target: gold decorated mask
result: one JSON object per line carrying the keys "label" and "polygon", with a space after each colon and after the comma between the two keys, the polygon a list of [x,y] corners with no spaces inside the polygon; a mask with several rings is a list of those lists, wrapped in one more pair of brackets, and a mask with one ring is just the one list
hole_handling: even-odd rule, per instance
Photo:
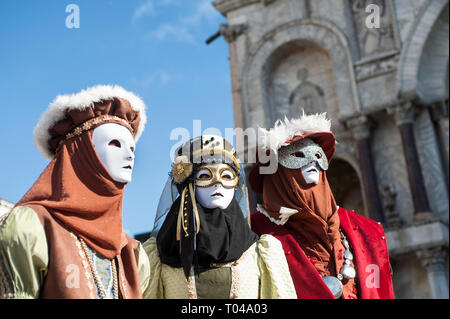
{"label": "gold decorated mask", "polygon": [[204,188],[209,187],[217,183],[221,183],[223,187],[228,188],[236,188],[238,184],[239,176],[235,172],[229,165],[222,163],[216,164],[209,164],[201,166],[195,176],[195,186]]}

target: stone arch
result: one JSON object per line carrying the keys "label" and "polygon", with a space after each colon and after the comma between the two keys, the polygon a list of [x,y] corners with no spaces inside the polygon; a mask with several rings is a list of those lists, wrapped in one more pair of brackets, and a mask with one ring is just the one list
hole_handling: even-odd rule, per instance
{"label": "stone arch", "polygon": [[327,172],[327,178],[329,182],[337,204],[342,207],[349,210],[353,210],[357,213],[363,216],[367,216],[364,203],[363,193],[361,180],[354,166],[344,159],[338,156],[334,157]]}
{"label": "stone arch", "polygon": [[449,57],[449,18],[448,3],[439,16],[432,29],[429,36],[426,41],[424,49],[420,61],[418,73],[418,85],[417,90],[419,98],[426,103],[432,103],[441,99],[448,97],[448,86],[447,80]]}
{"label": "stone arch", "polygon": [[439,99],[443,99],[449,93],[445,87],[446,75],[448,64],[448,39],[449,35],[448,28],[448,0],[432,0],[428,5],[404,44],[400,56],[398,67],[398,96],[401,98],[413,98],[418,97],[423,103],[430,103]]}
{"label": "stone arch", "polygon": [[[357,180],[357,186],[353,187],[353,191],[357,190],[360,195],[361,204],[362,208],[358,207],[345,207],[345,203],[341,202],[336,204],[350,210],[354,209],[357,213],[366,217],[369,217],[366,208],[366,200],[362,182],[362,177],[358,160],[353,154],[352,150],[345,145],[347,143],[343,142],[336,145],[336,150],[332,160],[330,164],[329,172],[327,172],[327,176],[331,177],[332,171],[336,169],[339,170],[336,164],[336,162],[340,161],[346,163],[351,169],[354,173],[353,179]],[[333,189],[335,181],[331,180],[330,182],[330,186]],[[338,197],[337,201],[340,199]],[[339,183],[342,184],[342,181]]]}
{"label": "stone arch", "polygon": [[322,48],[327,51],[333,64],[340,117],[350,117],[360,110],[360,103],[356,85],[352,59],[348,42],[342,31],[332,24],[323,20],[313,19],[302,19],[293,21],[280,26],[267,33],[249,50],[249,54],[242,73],[242,95],[244,123],[245,127],[254,127],[259,126],[268,127],[272,125],[273,120],[270,115],[270,104],[264,84],[268,75],[266,63],[270,58],[279,53],[279,49],[283,47],[288,43],[304,43],[308,42]]}

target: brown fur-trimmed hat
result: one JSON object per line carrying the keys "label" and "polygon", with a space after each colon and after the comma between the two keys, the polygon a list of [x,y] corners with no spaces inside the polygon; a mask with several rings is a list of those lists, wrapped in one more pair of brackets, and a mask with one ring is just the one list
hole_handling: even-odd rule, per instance
{"label": "brown fur-trimmed hat", "polygon": [[57,96],[40,118],[34,132],[34,142],[40,152],[48,159],[52,159],[56,153],[60,145],[66,140],[98,126],[106,122],[113,122],[121,124],[128,128],[131,132],[136,142],[142,134],[147,120],[146,115],[146,106],[140,97],[116,85],[98,85],[74,94],[61,95]]}

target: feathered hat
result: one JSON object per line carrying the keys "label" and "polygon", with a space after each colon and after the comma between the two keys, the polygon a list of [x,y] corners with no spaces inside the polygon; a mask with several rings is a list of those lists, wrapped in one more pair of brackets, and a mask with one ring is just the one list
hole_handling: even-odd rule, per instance
{"label": "feathered hat", "polygon": [[98,85],[87,89],[75,94],[58,95],[41,117],[34,131],[34,142],[39,151],[48,159],[52,159],[61,145],[64,141],[107,122],[113,122],[121,124],[127,127],[131,132],[136,142],[140,137],[144,129],[147,120],[146,115],[146,107],[143,101],[136,95],[116,85]]}
{"label": "feathered hat", "polygon": [[[331,131],[331,121],[326,116],[326,112],[308,115],[303,112],[299,118],[279,120],[275,123],[274,127],[267,130],[263,128],[259,128],[258,137],[258,152],[273,152],[277,154],[279,149],[305,138],[309,138],[319,145],[320,145],[328,159],[329,164],[335,151],[335,147],[336,143],[334,135]],[[262,193],[263,175],[260,174],[259,169],[262,164],[259,162],[257,156],[257,161],[254,165],[249,175],[249,182],[255,192]]]}

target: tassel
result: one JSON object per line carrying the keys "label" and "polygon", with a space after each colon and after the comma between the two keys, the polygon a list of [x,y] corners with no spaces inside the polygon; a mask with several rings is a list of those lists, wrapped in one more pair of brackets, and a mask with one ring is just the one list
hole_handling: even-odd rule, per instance
{"label": "tassel", "polygon": [[196,236],[199,232],[200,228],[200,220],[196,202],[194,188],[192,183],[189,183],[183,190],[181,194],[181,200],[177,222],[177,241],[179,241],[180,255],[181,262],[186,278],[188,279],[191,272],[196,250]]}
{"label": "tassel", "polygon": [[200,227],[200,221],[197,206],[195,196],[195,194],[193,190],[192,184],[189,184],[189,190],[192,201],[192,203],[195,219],[195,229],[197,234],[199,233]]}
{"label": "tassel", "polygon": [[188,235],[187,229],[185,228],[184,211],[184,204],[187,187],[185,187],[182,192],[181,197],[181,202],[178,215],[177,223],[176,240],[179,241],[180,241],[181,231],[181,227],[183,227],[184,232]]}

